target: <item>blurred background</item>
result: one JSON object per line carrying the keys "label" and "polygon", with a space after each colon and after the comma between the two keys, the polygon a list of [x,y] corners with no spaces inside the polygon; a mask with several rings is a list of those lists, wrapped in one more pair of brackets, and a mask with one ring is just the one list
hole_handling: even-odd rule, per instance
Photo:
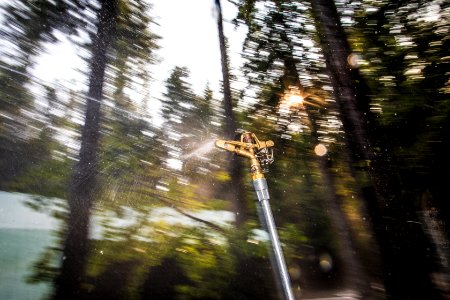
{"label": "blurred background", "polygon": [[273,212],[296,299],[450,299],[449,201],[446,190],[450,164],[450,2],[443,0],[323,0],[305,1],[203,0],[199,1],[163,0],[11,0],[0,3],[0,276],[0,299],[283,299],[272,265],[268,238],[259,221],[248,161],[214,148],[215,139],[234,139],[240,132],[252,131],[261,139],[275,141],[275,160],[267,174]]}

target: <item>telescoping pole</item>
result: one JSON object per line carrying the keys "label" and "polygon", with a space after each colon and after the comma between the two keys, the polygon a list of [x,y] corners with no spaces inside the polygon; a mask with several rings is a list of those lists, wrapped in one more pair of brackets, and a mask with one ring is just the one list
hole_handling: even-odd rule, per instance
{"label": "telescoping pole", "polygon": [[258,200],[258,210],[261,222],[264,228],[268,233],[271,245],[273,250],[272,263],[275,262],[275,268],[284,296],[285,300],[294,300],[290,280],[281,246],[269,201],[270,200],[268,187],[261,164],[267,165],[273,162],[273,153],[271,150],[274,145],[273,141],[259,141],[254,133],[244,132],[241,136],[241,141],[233,141],[217,140],[215,144],[218,147],[250,159],[251,173],[254,188],[256,192]]}
{"label": "telescoping pole", "polygon": [[265,228],[268,233],[273,252],[273,260],[275,261],[277,272],[279,275],[283,292],[286,299],[293,300],[295,299],[292,291],[290,280],[281,246],[269,201],[270,200],[267,182],[265,178],[253,179],[253,185],[257,195],[261,221],[266,228]]}

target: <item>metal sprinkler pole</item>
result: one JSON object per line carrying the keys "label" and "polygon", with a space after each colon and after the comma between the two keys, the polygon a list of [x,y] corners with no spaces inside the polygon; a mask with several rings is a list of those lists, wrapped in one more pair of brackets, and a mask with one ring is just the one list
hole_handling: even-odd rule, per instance
{"label": "metal sprinkler pole", "polygon": [[281,246],[269,201],[270,197],[269,196],[267,183],[265,178],[261,178],[252,181],[257,195],[262,215],[260,216],[264,221],[266,229],[269,235],[273,251],[273,258],[275,261],[282,287],[285,298],[291,300],[295,299],[293,295],[290,280]]}
{"label": "metal sprinkler pole", "polygon": [[245,157],[249,158],[251,163],[251,172],[254,188],[257,195],[261,221],[268,233],[273,251],[273,259],[275,262],[275,268],[277,272],[285,299],[290,300],[295,300],[292,290],[289,275],[277,231],[269,201],[270,199],[267,182],[264,176],[263,165],[264,167],[273,162],[273,155],[272,148],[275,144],[271,141],[259,141],[254,133],[244,132],[241,136],[241,141],[231,141],[217,140],[215,144],[218,147]]}

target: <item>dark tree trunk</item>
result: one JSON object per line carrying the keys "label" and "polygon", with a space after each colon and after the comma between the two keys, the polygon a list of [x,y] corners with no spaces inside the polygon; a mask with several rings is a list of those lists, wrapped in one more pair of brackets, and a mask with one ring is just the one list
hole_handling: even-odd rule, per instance
{"label": "dark tree trunk", "polygon": [[359,111],[356,96],[356,91],[353,83],[350,69],[347,60],[351,53],[344,31],[340,24],[340,20],[335,6],[333,1],[329,0],[311,1],[313,11],[318,27],[320,40],[326,61],[327,67],[334,90],[335,96],[342,113],[341,117],[345,128],[347,137],[351,141],[348,145],[352,153],[359,159],[369,161],[373,160],[374,156],[367,134],[366,126],[364,123],[365,118],[362,112]]}
{"label": "dark tree trunk", "polygon": [[[327,156],[317,157],[319,169],[322,176],[323,185],[325,189],[324,197],[327,214],[330,219],[337,242],[339,259],[342,263],[342,280],[344,288],[351,289],[364,293],[368,286],[367,275],[359,260],[354,242],[351,236],[351,231],[344,213],[341,208],[340,202],[335,186],[335,182],[331,170],[331,162]],[[298,87],[302,92],[303,88],[300,82],[298,73],[293,56],[289,53],[285,53],[284,60],[285,73],[282,80],[285,89],[292,85]],[[319,142],[318,130],[314,114],[306,103],[305,108],[310,124],[312,143],[316,146]],[[290,41],[286,33],[282,33],[281,40],[290,46]]]}
{"label": "dark tree trunk", "polygon": [[223,83],[224,103],[224,107],[226,118],[226,130],[227,138],[234,139],[235,132],[236,128],[236,123],[234,115],[232,108],[232,98],[231,93],[229,68],[228,64],[229,62],[223,29],[223,22],[221,6],[220,0],[215,0],[216,5],[217,9],[217,20],[219,39],[221,56],[221,60]]}
{"label": "dark tree trunk", "polygon": [[[217,20],[221,56],[221,60],[223,80],[224,106],[226,120],[225,121],[226,138],[229,139],[234,140],[237,127],[236,126],[236,122],[233,110],[230,82],[230,77],[228,65],[228,58],[223,27],[222,13],[220,0],[215,0],[218,15]],[[231,161],[230,162],[229,170],[231,178],[230,187],[228,191],[232,204],[232,211],[235,213],[236,219],[235,223],[237,227],[241,227],[247,218],[247,210],[245,202],[244,191],[242,187],[242,167],[235,155],[230,154]]]}
{"label": "dark tree trunk", "polygon": [[[255,283],[261,282],[261,278],[258,278],[258,272],[249,273],[248,271],[253,264],[252,259],[243,253],[241,246],[245,241],[239,233],[232,242],[231,251],[236,258],[236,264],[235,268],[236,276],[230,277],[230,285],[234,295],[230,298],[249,299],[260,299],[262,294],[265,289],[253,289],[248,286]],[[233,106],[230,83],[230,74],[229,74],[227,49],[223,29],[222,13],[220,0],[215,0],[217,11],[217,21],[221,56],[221,60],[223,80],[224,106],[226,120],[225,121],[225,134],[227,139],[234,140],[237,128],[235,116],[233,110]],[[242,166],[237,156],[233,154],[229,154],[230,160],[229,171],[231,178],[227,191],[227,198],[231,200],[232,210],[236,217],[235,224],[238,229],[243,227],[247,218],[247,207],[245,201],[245,191],[243,187],[243,177]],[[266,298],[270,299],[270,294],[265,294]],[[266,287],[269,284],[265,283]]]}
{"label": "dark tree trunk", "polygon": [[174,257],[165,257],[160,265],[151,267],[142,288],[141,299],[177,299],[177,286],[186,285],[195,285],[185,274],[182,268]]}
{"label": "dark tree trunk", "polygon": [[[338,195],[336,189],[336,184],[331,169],[331,159],[326,155],[317,158],[320,172],[322,176],[322,180],[325,190],[324,200],[326,212],[330,220],[333,232],[335,236],[339,260],[341,264],[343,289],[352,289],[364,295],[368,289],[369,284],[366,270],[362,266],[358,252],[351,234],[351,230],[344,212],[342,209],[342,200]],[[312,124],[313,139],[318,144],[317,126]],[[311,123],[314,124],[314,118],[310,117]],[[307,113],[311,115],[312,112]]]}
{"label": "dark tree trunk", "polygon": [[113,37],[117,19],[117,0],[103,0],[98,15],[98,31],[93,42],[93,46],[85,120],[82,132],[79,159],[74,168],[74,173],[71,180],[69,194],[69,214],[67,224],[67,233],[63,250],[62,267],[60,275],[56,283],[55,299],[78,299],[83,298],[81,287],[85,271],[89,247],[88,235],[89,231],[90,212],[95,196],[96,179],[98,168],[98,154],[100,131],[100,106],[102,98],[108,47]]}
{"label": "dark tree trunk", "polygon": [[313,0],[311,4],[319,32],[320,39],[331,81],[340,111],[346,137],[347,145],[351,152],[354,165],[363,162],[368,166],[366,170],[370,177],[373,186],[366,186],[363,192],[379,244],[384,266],[384,277],[388,295],[396,299],[436,299],[429,276],[427,262],[427,242],[423,232],[418,224],[417,217],[411,199],[402,199],[401,190],[401,183],[385,156],[375,152],[375,146],[381,139],[372,134],[368,116],[371,112],[360,110],[364,103],[358,103],[357,95],[352,76],[347,60],[351,52],[333,0]]}

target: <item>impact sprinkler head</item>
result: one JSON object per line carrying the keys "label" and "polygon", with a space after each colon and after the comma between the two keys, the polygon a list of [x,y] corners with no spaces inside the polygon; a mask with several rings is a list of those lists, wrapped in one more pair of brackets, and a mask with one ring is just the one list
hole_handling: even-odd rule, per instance
{"label": "impact sprinkler head", "polygon": [[240,156],[246,157],[250,159],[251,163],[251,173],[253,179],[264,178],[263,172],[267,172],[267,167],[274,161],[273,156],[273,148],[274,144],[272,140],[264,141],[259,141],[255,134],[250,132],[243,132],[240,137],[240,141],[216,140],[215,145],[219,148],[235,153]]}

